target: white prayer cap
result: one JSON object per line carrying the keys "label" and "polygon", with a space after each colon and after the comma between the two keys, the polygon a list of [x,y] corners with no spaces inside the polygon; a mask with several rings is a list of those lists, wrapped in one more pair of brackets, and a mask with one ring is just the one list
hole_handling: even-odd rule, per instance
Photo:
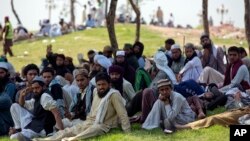
{"label": "white prayer cap", "polygon": [[6,62],[0,62],[0,68],[7,70],[8,70],[8,66]]}
{"label": "white prayer cap", "polygon": [[171,46],[171,50],[176,49],[180,49],[180,45],[176,44],[174,44]]}
{"label": "white prayer cap", "polygon": [[125,51],[117,51],[116,54],[116,56],[125,56]]}

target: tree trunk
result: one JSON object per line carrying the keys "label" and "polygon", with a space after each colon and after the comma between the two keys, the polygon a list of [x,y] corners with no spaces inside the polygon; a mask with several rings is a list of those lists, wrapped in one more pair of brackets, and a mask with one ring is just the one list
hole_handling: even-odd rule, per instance
{"label": "tree trunk", "polygon": [[21,20],[20,20],[18,15],[16,11],[15,12],[14,4],[13,0],[11,0],[11,5],[12,11],[15,16],[17,21],[18,21],[18,24],[22,24]]}
{"label": "tree trunk", "polygon": [[130,3],[133,9],[136,14],[136,33],[135,42],[140,41],[140,26],[141,24],[140,19],[140,15],[141,15],[140,11],[137,4],[136,6],[134,2],[132,1],[134,0],[129,0]]}
{"label": "tree trunk", "polygon": [[203,23],[204,33],[208,35],[209,35],[209,31],[208,16],[208,0],[203,0],[202,3],[202,9]]}
{"label": "tree trunk", "polygon": [[244,15],[245,23],[245,31],[246,37],[248,44],[248,50],[250,54],[250,0],[245,0],[245,17]]}
{"label": "tree trunk", "polygon": [[107,17],[108,9],[108,5],[109,1],[107,0],[105,0],[105,17]]}
{"label": "tree trunk", "polygon": [[114,24],[115,20],[117,3],[117,0],[111,0],[109,11],[107,17],[106,16],[107,28],[108,32],[111,45],[111,46],[115,52],[118,48],[118,45],[116,37]]}
{"label": "tree trunk", "polygon": [[71,19],[71,23],[74,29],[75,29],[75,16],[74,9],[75,11],[74,6],[75,0],[70,0],[70,13]]}

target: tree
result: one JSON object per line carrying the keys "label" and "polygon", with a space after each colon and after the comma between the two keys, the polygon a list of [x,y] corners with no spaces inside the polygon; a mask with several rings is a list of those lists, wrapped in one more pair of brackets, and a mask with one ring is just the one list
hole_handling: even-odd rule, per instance
{"label": "tree", "polygon": [[248,49],[250,54],[250,0],[245,0],[245,17],[244,15],[245,23],[245,31],[246,37],[248,44]]}
{"label": "tree", "polygon": [[[138,5],[137,5],[132,1],[134,0],[129,0],[130,3],[133,9],[136,14],[136,35],[135,42],[139,41],[140,39],[140,26],[141,24],[140,19],[140,15],[141,15],[140,11],[138,7]],[[137,2],[138,4],[138,1]]]}
{"label": "tree", "polygon": [[108,5],[109,1],[107,0],[105,0],[105,17],[107,17],[107,12],[108,14],[107,10],[108,12]]}
{"label": "tree", "polygon": [[202,3],[202,9],[203,23],[204,33],[208,35],[209,35],[209,30],[208,15],[208,0],[203,0]]}
{"label": "tree", "polygon": [[22,23],[14,7],[14,0],[11,0],[11,5],[12,11],[15,16],[17,21],[18,21],[18,24],[22,24]]}
{"label": "tree", "polygon": [[76,1],[74,0],[70,0],[70,15],[71,23],[74,29],[75,29],[75,15],[74,11],[75,9],[74,5]]}
{"label": "tree", "polygon": [[46,0],[46,4],[45,7],[48,8],[48,16],[50,23],[51,21],[52,8],[53,9],[55,9],[57,7],[55,1],[53,0]]}
{"label": "tree", "polygon": [[114,51],[118,49],[118,45],[116,37],[114,23],[116,14],[117,0],[111,0],[109,11],[107,17],[106,16],[107,28],[108,32],[111,45],[111,47],[112,47]]}

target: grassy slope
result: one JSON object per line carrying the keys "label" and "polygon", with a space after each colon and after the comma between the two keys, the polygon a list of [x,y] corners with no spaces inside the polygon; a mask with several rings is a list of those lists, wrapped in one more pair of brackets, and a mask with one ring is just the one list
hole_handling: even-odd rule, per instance
{"label": "grassy slope", "polygon": [[[13,51],[16,57],[9,58],[10,62],[14,64],[16,70],[20,71],[23,66],[29,63],[34,63],[40,65],[42,57],[45,57],[46,50],[46,46],[48,42],[54,39],[55,41],[53,44],[53,51],[59,53],[63,53],[74,58],[74,63],[78,63],[76,58],[78,53],[83,53],[86,59],[86,54],[89,49],[96,49],[101,51],[104,46],[109,44],[109,40],[106,28],[99,28],[97,29],[93,29],[77,32],[63,36],[54,38],[53,39],[47,38],[41,39],[34,41],[24,41],[17,43],[13,46]],[[143,26],[141,30],[141,40],[145,46],[144,54],[147,56],[151,56],[155,53],[156,49],[163,45],[166,38],[171,37],[175,39],[177,43],[182,44],[183,40],[183,34],[186,38],[185,42],[192,42],[198,45],[199,41],[198,42],[199,38],[196,33],[192,33],[192,31],[188,30],[171,29],[171,32],[161,32],[152,30],[147,27]],[[135,31],[135,25],[116,25],[116,32],[119,48],[123,48],[124,43],[133,43],[134,39]],[[220,39],[216,37],[214,39],[216,44],[229,46],[230,45],[239,45],[240,40],[224,39]],[[29,56],[23,56],[24,51],[29,51]],[[246,42],[244,41],[242,46],[246,46]],[[49,41],[46,43],[43,42],[44,40]],[[0,54],[2,54],[2,50],[0,50]],[[181,33],[181,35],[178,34]]]}
{"label": "grassy slope", "polygon": [[[97,29],[92,29],[84,31],[77,32],[63,36],[54,38],[55,42],[53,44],[53,52],[68,54],[66,55],[73,57],[75,63],[77,63],[77,53],[83,53],[86,59],[86,54],[89,49],[95,49],[101,51],[104,46],[109,44],[109,40],[106,28],[99,28]],[[45,56],[47,43],[43,43],[43,40],[51,41],[52,39],[47,38],[34,41],[25,41],[17,43],[13,46],[13,50],[15,57],[9,59],[15,66],[16,70],[20,70],[23,65],[30,63],[34,63],[40,65],[41,59]],[[155,48],[160,46],[163,44],[164,38],[160,37],[160,35],[155,34],[144,28],[142,30],[142,40],[145,44],[145,55],[151,55],[155,52]],[[116,33],[119,45],[119,48],[123,48],[123,43],[133,43],[134,39],[134,25],[128,25],[124,26],[119,24],[116,29]],[[29,55],[23,57],[24,51],[28,51]],[[3,54],[1,49],[0,54]]]}
{"label": "grassy slope", "polygon": [[[150,131],[141,130],[139,125],[133,125],[132,133],[128,134],[123,134],[119,129],[115,129],[111,131],[111,133],[103,136],[94,138],[89,140],[100,140],[104,141],[117,140],[143,140],[147,141],[154,140],[181,140],[200,141],[198,140],[207,141],[213,140],[218,141],[225,141],[229,140],[229,129],[224,127],[219,126],[215,126],[210,128],[198,130],[188,130],[180,131],[174,134],[170,135],[165,135],[158,129]],[[83,53],[86,59],[86,52],[90,49],[102,50],[103,46],[109,44],[108,34],[106,28],[98,28],[74,33],[67,35],[55,38],[55,43],[53,43],[53,52],[61,52],[69,56],[73,57],[75,63],[77,64],[76,57],[77,53]],[[48,38],[35,41],[25,41],[16,43],[13,50],[16,56],[8,59],[15,66],[16,70],[20,70],[22,66],[31,63],[40,64],[40,60],[45,56],[46,48],[46,43],[42,43],[44,39],[50,41],[51,39]],[[172,37],[178,41],[176,42],[182,42],[182,36],[172,35],[168,35],[153,31],[143,26],[141,32],[141,40],[145,45],[144,55],[151,56],[155,53],[156,49],[163,45],[165,38]],[[133,25],[116,25],[116,33],[119,45],[119,48],[122,48],[125,42],[132,43],[134,39],[134,31],[135,29]],[[234,45],[238,45],[240,41],[229,39],[225,40],[217,38],[214,38],[217,44]],[[194,43],[198,44],[199,37],[193,36],[190,32],[189,34],[185,35]],[[23,56],[23,51],[29,51],[29,56]],[[221,108],[216,110],[218,111],[208,113],[211,114],[210,115],[224,110]],[[0,138],[1,141],[5,141],[9,140],[7,137],[5,138]],[[245,46],[245,42],[243,42],[243,46]],[[1,50],[0,54],[2,54]]]}

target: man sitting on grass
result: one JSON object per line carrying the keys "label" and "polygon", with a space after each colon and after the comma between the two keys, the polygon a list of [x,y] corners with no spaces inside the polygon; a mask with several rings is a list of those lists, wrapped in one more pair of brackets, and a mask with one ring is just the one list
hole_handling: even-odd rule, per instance
{"label": "man sitting on grass", "polygon": [[120,120],[123,131],[128,132],[130,131],[130,125],[126,110],[124,104],[125,106],[125,101],[117,90],[110,88],[110,78],[107,73],[102,72],[97,74],[95,78],[96,80],[96,87],[94,90],[93,96],[93,101],[91,109],[86,121],[83,122],[70,128],[66,128],[65,130],[60,131],[56,133],[52,136],[47,138],[41,139],[34,139],[37,141],[61,141],[59,140],[68,141],[79,140],[88,138],[104,134],[110,131],[111,128],[117,127],[118,123],[118,119]]}
{"label": "man sitting on grass", "polygon": [[151,129],[160,127],[161,123],[162,122],[165,129],[172,130],[175,128],[174,123],[182,124],[180,125],[186,124],[195,120],[195,114],[190,107],[185,97],[178,93],[173,91],[172,84],[170,80],[166,79],[162,79],[158,81],[157,85],[159,93],[159,97],[157,101],[154,104],[152,109],[144,123],[143,122],[142,128],[147,129]]}
{"label": "man sitting on grass", "polygon": [[[28,87],[24,89],[20,92],[19,103],[19,104],[13,103],[10,109],[11,115],[13,119],[15,127],[16,128],[10,128],[9,134],[11,135],[9,139],[18,139],[19,141],[23,141],[31,139],[35,137],[42,137],[47,135],[52,132],[53,132],[53,126],[56,124],[59,130],[61,130],[64,128],[63,125],[58,108],[56,106],[56,101],[54,100],[53,99],[51,95],[47,93],[45,89],[44,90],[45,83],[42,78],[41,78],[37,76],[33,79],[31,88],[29,87]],[[26,100],[25,102],[25,96],[32,90],[34,94],[34,97],[30,100]],[[34,111],[32,113],[28,112],[30,111]],[[21,132],[16,132],[19,130]]]}

